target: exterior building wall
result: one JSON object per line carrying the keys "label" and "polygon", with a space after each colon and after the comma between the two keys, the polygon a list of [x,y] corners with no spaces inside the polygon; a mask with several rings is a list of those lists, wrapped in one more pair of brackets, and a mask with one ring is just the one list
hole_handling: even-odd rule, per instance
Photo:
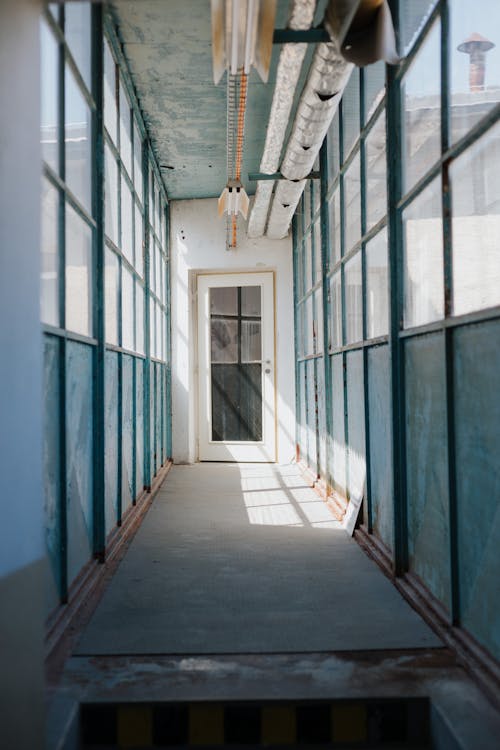
{"label": "exterior building wall", "polygon": [[171,206],[172,288],[172,342],[173,382],[172,386],[173,452],[174,462],[191,463],[197,460],[197,398],[195,309],[196,272],[201,271],[214,271],[237,272],[274,270],[276,280],[276,336],[277,359],[276,364],[278,438],[278,462],[288,463],[294,456],[294,420],[293,335],[292,252],[291,237],[277,242],[265,239],[251,240],[246,237],[243,228],[238,235],[238,248],[234,251],[226,251],[226,220],[217,218],[217,199],[200,200],[174,201]]}

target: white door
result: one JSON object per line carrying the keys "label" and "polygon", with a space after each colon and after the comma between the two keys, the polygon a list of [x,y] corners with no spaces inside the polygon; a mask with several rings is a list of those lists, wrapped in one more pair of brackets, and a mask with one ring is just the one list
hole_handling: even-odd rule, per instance
{"label": "white door", "polygon": [[274,281],[272,272],[259,273],[203,275],[198,276],[198,360],[199,382],[199,460],[253,462],[271,462],[276,460],[274,330]]}

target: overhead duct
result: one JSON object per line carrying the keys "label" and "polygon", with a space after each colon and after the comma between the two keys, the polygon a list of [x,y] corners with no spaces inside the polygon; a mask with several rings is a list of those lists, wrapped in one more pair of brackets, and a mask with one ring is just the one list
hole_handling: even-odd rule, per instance
{"label": "overhead duct", "polygon": [[[273,174],[278,170],[280,159],[296,88],[307,49],[307,43],[284,44],[281,51],[277,71],[276,82],[263,155],[260,165],[260,171],[264,174]],[[263,236],[265,229],[269,207],[274,185],[274,180],[262,180],[257,183],[255,196],[247,230],[248,236],[253,238]],[[294,30],[308,30],[313,22],[316,0],[294,0],[287,27]]]}
{"label": "overhead duct", "polygon": [[[305,184],[305,180],[312,169],[350,76],[354,63],[362,65],[380,59],[393,63],[397,61],[394,32],[386,0],[330,0],[325,16],[325,25],[331,36],[332,42],[319,44],[314,55],[309,75],[299,103],[292,131],[281,167],[281,173],[286,179],[279,182],[273,200],[267,228],[267,236],[274,239],[285,237]],[[351,62],[346,59],[346,53],[350,58]],[[294,181],[291,188],[289,181]]]}

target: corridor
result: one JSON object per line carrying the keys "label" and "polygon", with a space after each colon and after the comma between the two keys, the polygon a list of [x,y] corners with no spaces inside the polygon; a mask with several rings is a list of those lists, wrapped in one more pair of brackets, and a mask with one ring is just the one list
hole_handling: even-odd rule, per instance
{"label": "corridor", "polygon": [[91,750],[239,746],[498,750],[500,734],[500,398],[500,5],[498,0],[110,0],[0,0],[0,750]]}

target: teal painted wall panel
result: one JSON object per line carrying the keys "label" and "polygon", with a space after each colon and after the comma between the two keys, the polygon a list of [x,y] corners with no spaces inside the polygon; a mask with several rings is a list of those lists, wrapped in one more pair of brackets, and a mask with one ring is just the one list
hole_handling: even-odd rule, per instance
{"label": "teal painted wall panel", "polygon": [[348,491],[350,500],[361,501],[365,495],[366,479],[365,421],[363,355],[361,350],[348,352],[346,356],[347,384],[348,439]]}
{"label": "teal painted wall panel", "polygon": [[136,375],[136,487],[135,496],[137,497],[141,494],[144,487],[144,406],[143,402],[144,396],[144,361],[140,359],[135,359]]}
{"label": "teal painted wall panel", "polygon": [[118,462],[119,458],[118,443],[119,436],[118,431],[118,353],[113,351],[107,351],[105,357],[105,489],[105,522],[106,536],[110,533],[116,525],[117,521],[118,501],[118,475],[119,469]]}
{"label": "teal painted wall panel", "polygon": [[388,346],[383,346],[368,349],[368,385],[369,423],[370,477],[373,531],[384,543],[389,549],[393,549],[393,524],[394,520],[393,505],[392,460],[390,389],[390,373],[389,350]]}
{"label": "teal painted wall panel", "polygon": [[66,341],[66,408],[67,422],[66,426],[67,454],[67,518],[68,540],[68,582],[71,583],[92,555],[93,480],[93,452],[92,437],[93,433],[92,384],[92,374],[93,350],[91,346],[81,343]]}
{"label": "teal painted wall panel", "polygon": [[167,379],[166,402],[165,408],[166,410],[166,451],[168,460],[172,457],[172,429],[171,408],[172,378],[171,367],[167,366]]}
{"label": "teal painted wall panel", "polygon": [[132,503],[134,498],[133,477],[133,358],[129,355],[122,354],[122,359],[122,515]]}
{"label": "teal painted wall panel", "polygon": [[315,473],[317,473],[317,446],[316,423],[316,398],[315,375],[315,364],[314,360],[307,360],[307,370],[306,374],[307,390],[307,447],[308,467]]}
{"label": "teal painted wall panel", "polygon": [[454,368],[455,386],[455,400],[459,574],[462,623],[496,658],[500,658],[500,603],[498,578],[500,541],[500,399],[499,395],[500,373],[500,321],[493,321],[479,325],[472,325],[454,332],[455,356]]}
{"label": "teal painted wall panel", "polygon": [[331,357],[332,377],[332,446],[333,456],[331,461],[332,471],[332,484],[334,489],[345,496],[346,492],[346,459],[344,413],[343,359],[341,355],[335,355]]}
{"label": "teal painted wall panel", "polygon": [[162,464],[161,426],[162,404],[161,395],[162,397],[162,381],[163,367],[160,363],[156,363],[155,367],[156,371],[155,388],[155,452],[156,472],[157,474]]}
{"label": "teal painted wall panel", "polygon": [[44,412],[43,455],[44,467],[45,531],[46,545],[49,564],[49,570],[46,595],[46,604],[48,612],[52,611],[59,603],[59,582],[61,578],[61,544],[60,525],[61,521],[60,450],[59,389],[59,368],[60,342],[56,337],[44,336],[44,372],[43,395]]}
{"label": "teal painted wall panel", "polygon": [[443,334],[437,333],[406,341],[405,346],[407,478],[409,569],[418,575],[434,595],[448,608],[450,604],[448,483],[447,451],[445,360]]}
{"label": "teal painted wall panel", "polygon": [[307,460],[307,417],[306,394],[306,362],[300,362],[298,366],[299,376],[299,381],[298,385],[299,389],[300,407],[299,426],[298,435],[301,458],[305,461]]}
{"label": "teal painted wall panel", "polygon": [[317,399],[318,417],[319,465],[318,472],[322,477],[326,477],[326,463],[327,441],[326,418],[326,400],[325,383],[324,360],[322,356],[320,359],[316,360]]}
{"label": "teal painted wall panel", "polygon": [[156,454],[155,431],[155,425],[156,421],[155,412],[156,388],[156,373],[155,362],[150,362],[150,402],[149,406],[150,414],[150,422],[149,426],[150,438],[150,465],[151,477],[154,477],[156,473]]}

